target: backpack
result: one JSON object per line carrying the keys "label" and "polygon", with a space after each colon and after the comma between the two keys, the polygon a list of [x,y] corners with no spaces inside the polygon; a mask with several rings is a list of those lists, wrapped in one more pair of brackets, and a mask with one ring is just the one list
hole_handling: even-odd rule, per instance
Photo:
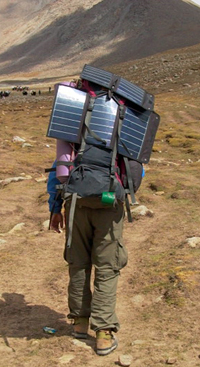
{"label": "backpack", "polygon": [[128,220],[132,222],[128,198],[130,193],[132,203],[136,202],[134,195],[140,185],[142,177],[142,164],[148,163],[159,122],[159,116],[153,111],[154,105],[154,97],[139,87],[112,73],[91,66],[85,65],[75,88],[65,82],[57,85],[53,107],[47,132],[47,136],[68,142],[73,145],[75,152],[75,159],[71,161],[57,161],[57,166],[71,167],[67,183],[58,186],[62,191],[64,200],[70,195],[82,197],[98,196],[104,198],[112,193],[113,203],[117,199],[123,201],[125,200],[128,214]]}

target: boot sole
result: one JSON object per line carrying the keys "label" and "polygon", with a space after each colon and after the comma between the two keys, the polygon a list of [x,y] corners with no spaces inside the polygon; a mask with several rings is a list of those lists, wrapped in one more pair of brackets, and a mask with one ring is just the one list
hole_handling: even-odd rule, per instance
{"label": "boot sole", "polygon": [[117,339],[114,339],[113,344],[110,348],[101,349],[97,349],[96,351],[97,355],[102,356],[108,355],[109,354],[117,348],[118,344],[118,343]]}
{"label": "boot sole", "polygon": [[85,333],[72,332],[72,336],[77,339],[87,339],[88,335],[89,334]]}

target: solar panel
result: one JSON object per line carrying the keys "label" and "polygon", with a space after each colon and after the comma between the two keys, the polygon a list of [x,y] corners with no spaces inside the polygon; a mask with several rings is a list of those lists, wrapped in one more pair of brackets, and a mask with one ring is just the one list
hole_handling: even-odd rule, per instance
{"label": "solar panel", "polygon": [[109,89],[112,85],[112,75],[114,75],[110,72],[103,70],[100,69],[86,64],[84,67],[82,72],[80,76],[81,76],[81,78],[92,82],[100,85]]}
{"label": "solar panel", "polygon": [[[118,153],[131,159],[137,160],[143,163],[148,163],[151,154],[152,148],[159,122],[159,115],[147,109],[141,108],[139,105],[129,102],[125,109],[125,113],[121,129],[120,136],[118,143]],[[89,99],[88,94],[80,90],[59,84],[58,86],[53,107],[48,129],[47,136],[79,144],[81,143],[82,135],[87,108],[89,104]],[[118,117],[118,104],[113,98],[109,99],[106,94],[95,99],[88,129],[85,136],[86,143],[113,149],[116,133]],[[139,89],[138,98],[144,98]],[[118,86],[123,90],[122,86],[130,86],[125,83]]]}
{"label": "solar panel", "polygon": [[149,119],[147,128],[143,143],[140,153],[139,160],[144,163],[148,163],[149,161],[153,146],[153,145],[160,120],[160,116],[156,113],[155,112],[151,112]]}
{"label": "solar panel", "polygon": [[159,122],[159,116],[153,112],[145,110],[129,107],[127,106],[121,130],[120,137],[118,145],[118,153],[131,159],[137,160],[143,163],[148,163],[150,156],[155,136]]}
{"label": "solar panel", "polygon": [[148,93],[143,89],[128,81],[110,72],[91,66],[86,64],[83,69],[81,74],[81,78],[100,85],[108,89],[112,89],[118,96],[123,97],[145,109],[153,110],[154,106],[154,96]]}
{"label": "solar panel", "polygon": [[84,116],[87,95],[85,92],[72,88],[63,85],[59,85],[57,91],[52,112],[48,129],[47,136],[55,138],[64,140],[69,142],[80,143],[81,136],[81,132]]}
{"label": "solar panel", "polygon": [[113,148],[113,141],[115,128],[115,124],[117,113],[118,105],[113,99],[108,100],[106,95],[103,96],[96,99],[92,113],[89,127],[97,136],[101,138],[101,140],[105,141],[105,145],[102,141],[99,141],[93,137],[89,133],[86,138],[86,142],[90,144],[101,145],[105,146],[108,148]]}
{"label": "solar panel", "polygon": [[116,94],[117,94],[138,105],[145,109],[152,110],[153,110],[154,104],[154,97],[146,92],[146,91],[130,82],[122,78],[121,77],[119,84],[119,85],[116,90]]}

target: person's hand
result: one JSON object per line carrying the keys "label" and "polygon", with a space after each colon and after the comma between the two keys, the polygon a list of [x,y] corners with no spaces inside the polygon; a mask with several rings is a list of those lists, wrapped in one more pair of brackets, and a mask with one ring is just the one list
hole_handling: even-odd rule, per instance
{"label": "person's hand", "polygon": [[57,233],[61,233],[63,228],[63,217],[62,213],[53,213],[52,218],[51,216],[50,229],[56,231]]}

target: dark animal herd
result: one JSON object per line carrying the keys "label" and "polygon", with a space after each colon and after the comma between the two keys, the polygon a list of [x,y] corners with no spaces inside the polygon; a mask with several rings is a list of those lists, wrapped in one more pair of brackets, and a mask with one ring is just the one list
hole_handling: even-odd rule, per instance
{"label": "dark animal herd", "polygon": [[0,91],[0,98],[7,97],[11,94],[10,93],[9,91]]}
{"label": "dark animal herd", "polygon": [[[13,92],[14,91],[18,91],[22,92],[23,95],[28,95],[28,93],[31,95],[35,96],[38,93],[34,90],[30,90],[32,91],[28,92],[29,90],[29,87],[25,87],[17,86],[16,87],[12,87]],[[11,92],[9,91],[0,91],[0,98],[4,98],[9,96]],[[40,89],[38,92],[39,96],[41,93]]]}

